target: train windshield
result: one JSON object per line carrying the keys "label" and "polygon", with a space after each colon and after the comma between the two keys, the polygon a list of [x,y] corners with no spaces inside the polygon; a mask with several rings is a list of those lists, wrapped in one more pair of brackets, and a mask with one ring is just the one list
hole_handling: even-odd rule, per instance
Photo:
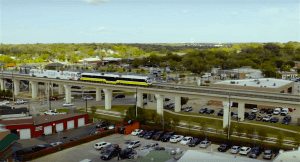
{"label": "train windshield", "polygon": [[147,83],[152,83],[152,80],[149,78],[147,78]]}

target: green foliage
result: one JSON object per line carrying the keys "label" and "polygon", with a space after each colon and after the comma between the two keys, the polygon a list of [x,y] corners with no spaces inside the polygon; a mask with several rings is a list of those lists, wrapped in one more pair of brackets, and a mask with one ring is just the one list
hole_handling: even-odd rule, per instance
{"label": "green foliage", "polygon": [[136,68],[142,64],[142,59],[138,58],[135,58],[132,62],[132,66]]}
{"label": "green foliage", "polygon": [[179,78],[183,78],[187,75],[182,74],[181,75],[180,73]]}
{"label": "green foliage", "polygon": [[236,128],[237,129],[235,129],[238,134],[239,137],[240,135],[241,137],[242,133],[244,133],[244,127],[240,125],[237,125]]}
{"label": "green foliage", "polygon": [[267,137],[267,133],[264,129],[260,129],[258,130],[258,134],[260,137],[261,142],[262,141],[266,139]]}
{"label": "green foliage", "polygon": [[282,132],[278,132],[277,140],[276,141],[276,145],[279,147],[281,147],[283,143],[283,136]]}
{"label": "green foliage", "polygon": [[280,71],[290,71],[291,67],[290,65],[286,64],[284,65],[282,65],[280,69]]}
{"label": "green foliage", "polygon": [[175,115],[172,119],[172,126],[175,131],[177,130],[177,126],[179,126],[180,118],[176,116]]}
{"label": "green foliage", "polygon": [[124,119],[124,121],[126,121],[131,120],[136,121],[142,124],[146,124],[147,120],[147,117],[148,115],[145,108],[138,107],[137,110],[137,118],[136,115],[136,107],[134,106],[131,107],[130,106],[126,112],[126,115]]}
{"label": "green foliage", "polygon": [[210,83],[211,82],[207,80],[203,81],[206,83]]}
{"label": "green foliage", "polygon": [[166,76],[166,72],[164,72],[163,71],[162,76]]}
{"label": "green foliage", "polygon": [[4,96],[7,97],[12,97],[13,96],[13,92],[12,91],[8,89],[8,90],[5,91]]}
{"label": "green foliage", "polygon": [[188,103],[189,99],[188,97],[181,97],[181,109],[182,107],[182,106]]}
{"label": "green foliage", "polygon": [[121,67],[119,70],[118,68],[118,73],[123,73],[124,71]]}

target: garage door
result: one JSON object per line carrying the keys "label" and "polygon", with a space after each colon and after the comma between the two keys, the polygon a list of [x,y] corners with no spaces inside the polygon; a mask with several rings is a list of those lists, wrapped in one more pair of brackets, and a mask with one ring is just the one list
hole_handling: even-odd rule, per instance
{"label": "garage door", "polygon": [[85,118],[79,118],[78,121],[78,127],[86,125],[85,124]]}
{"label": "garage door", "polygon": [[31,130],[29,129],[20,129],[19,131],[20,135],[20,139],[30,139],[31,137]]}
{"label": "garage door", "polygon": [[74,120],[70,120],[72,121],[68,121],[67,124],[67,129],[71,129],[74,128]]}
{"label": "garage door", "polygon": [[52,134],[52,126],[51,125],[49,126],[44,127],[44,133],[45,135]]}
{"label": "garage door", "polygon": [[56,124],[56,131],[59,132],[64,130],[63,123],[60,123]]}

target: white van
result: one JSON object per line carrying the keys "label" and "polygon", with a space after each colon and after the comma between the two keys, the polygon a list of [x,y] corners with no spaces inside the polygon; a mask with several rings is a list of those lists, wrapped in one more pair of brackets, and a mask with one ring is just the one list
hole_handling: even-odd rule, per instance
{"label": "white van", "polygon": [[274,115],[278,115],[281,111],[281,108],[275,108],[274,112],[273,113]]}
{"label": "white van", "polygon": [[286,116],[288,114],[289,110],[288,108],[283,108],[281,111],[281,116]]}

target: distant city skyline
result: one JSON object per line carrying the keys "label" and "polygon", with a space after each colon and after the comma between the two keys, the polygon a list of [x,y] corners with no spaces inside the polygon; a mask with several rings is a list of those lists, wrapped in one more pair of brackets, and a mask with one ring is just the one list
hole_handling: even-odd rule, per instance
{"label": "distant city skyline", "polygon": [[290,41],[295,41],[300,42],[300,5],[298,0],[212,0],[210,1],[198,0],[93,0],[1,0],[1,21],[0,32],[1,43],[6,44],[64,43],[218,43],[275,42],[286,43]]}

